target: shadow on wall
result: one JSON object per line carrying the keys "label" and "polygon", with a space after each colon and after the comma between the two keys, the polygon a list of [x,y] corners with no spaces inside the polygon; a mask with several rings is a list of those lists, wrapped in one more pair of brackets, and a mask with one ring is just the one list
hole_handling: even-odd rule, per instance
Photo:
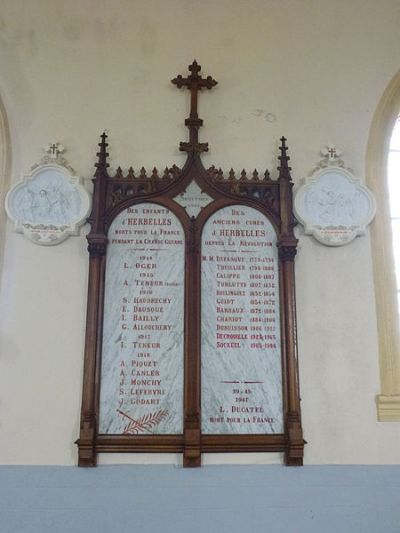
{"label": "shadow on wall", "polygon": [[7,115],[0,95],[0,204],[0,274],[2,270],[4,257],[6,219],[5,204],[5,197],[10,187],[11,161],[11,147],[8,122]]}

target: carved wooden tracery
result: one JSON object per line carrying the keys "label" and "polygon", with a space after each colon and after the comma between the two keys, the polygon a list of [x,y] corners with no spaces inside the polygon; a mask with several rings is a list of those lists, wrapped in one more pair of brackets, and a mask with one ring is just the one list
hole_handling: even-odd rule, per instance
{"label": "carved wooden tracery", "polygon": [[[302,433],[298,377],[296,329],[294,263],[297,241],[293,233],[294,221],[292,206],[292,183],[285,137],[281,137],[278,180],[271,180],[268,170],[261,176],[255,171],[249,176],[244,170],[237,177],[232,169],[226,177],[221,170],[214,167],[205,170],[200,157],[201,153],[208,150],[208,143],[199,143],[198,132],[204,122],[198,117],[197,104],[198,92],[203,88],[211,89],[218,83],[210,77],[204,78],[199,74],[201,67],[195,61],[189,66],[190,74],[186,79],[179,75],[171,81],[179,88],[189,88],[191,95],[191,112],[185,123],[189,130],[189,141],[180,143],[180,150],[187,152],[187,159],[183,169],[173,166],[160,173],[155,168],[148,175],[143,167],[136,175],[131,167],[125,175],[119,167],[113,177],[108,174],[107,135],[102,134],[94,178],[93,208],[90,218],[91,230],[87,238],[90,257],[87,318],[80,436],[78,440],[79,466],[96,466],[98,452],[183,452],[184,466],[200,466],[202,452],[284,452],[286,465],[302,465],[304,443]],[[144,202],[151,202],[167,207],[179,218],[185,233],[184,398],[184,427],[182,435],[107,435],[99,433],[99,402],[101,379],[101,362],[106,260],[109,227],[117,215],[126,208]],[[233,205],[249,206],[262,212],[272,223],[277,233],[279,255],[280,315],[284,431],[279,434],[232,434],[214,435],[201,433],[201,352],[200,348],[201,286],[200,262],[202,229],[208,218],[219,209]],[[191,217],[172,199],[185,190],[193,180],[214,200],[201,210],[197,217]]]}

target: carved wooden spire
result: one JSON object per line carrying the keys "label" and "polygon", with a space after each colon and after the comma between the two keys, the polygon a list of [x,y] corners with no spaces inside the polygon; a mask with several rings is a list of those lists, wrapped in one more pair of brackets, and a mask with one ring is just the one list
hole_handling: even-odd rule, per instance
{"label": "carved wooden spire", "polygon": [[105,172],[109,165],[107,162],[107,157],[110,155],[107,151],[108,143],[106,142],[107,136],[105,132],[101,136],[101,141],[98,145],[100,148],[99,152],[95,155],[98,157],[98,161],[95,165],[96,168],[95,177],[97,177]]}
{"label": "carved wooden spire", "polygon": [[198,143],[198,129],[203,125],[203,120],[198,117],[198,92],[203,88],[210,89],[218,84],[211,76],[207,76],[207,78],[202,78],[199,74],[201,67],[195,60],[193,62],[188,68],[191,73],[188,77],[185,78],[180,75],[170,81],[179,88],[185,87],[191,91],[191,101],[190,116],[185,120],[185,124],[189,129],[189,142],[180,142],[180,150],[190,153],[198,153],[208,151],[208,143]]}
{"label": "carved wooden spire", "polygon": [[288,166],[288,162],[290,158],[287,154],[286,138],[282,136],[281,141],[281,145],[279,148],[281,154],[278,158],[280,162],[280,166],[276,168],[279,172],[279,179],[286,179],[291,182],[291,174],[290,176],[291,167]]}

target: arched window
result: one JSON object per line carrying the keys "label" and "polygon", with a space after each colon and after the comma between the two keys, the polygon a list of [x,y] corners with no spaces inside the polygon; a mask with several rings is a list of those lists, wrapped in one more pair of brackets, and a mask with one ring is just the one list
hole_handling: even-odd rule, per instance
{"label": "arched window", "polygon": [[[371,237],[378,333],[380,374],[380,393],[377,397],[377,412],[379,421],[400,421],[400,326],[397,295],[400,288],[400,220],[399,184],[392,178],[389,186],[388,157],[390,151],[390,166],[392,170],[395,160],[398,169],[400,162],[400,128],[398,121],[400,110],[400,70],[389,84],[380,101],[374,115],[369,135],[366,163],[367,184],[374,194],[377,202],[376,218],[371,226]],[[398,259],[398,284],[396,280],[395,254]],[[397,252],[394,252],[393,241],[395,241]],[[393,201],[391,206],[390,197]]]}
{"label": "arched window", "polygon": [[6,216],[4,205],[6,193],[10,186],[10,173],[11,153],[10,138],[7,117],[3,103],[0,96],[0,200],[1,204],[0,211],[0,272],[1,272],[3,261],[4,246],[5,236]]}

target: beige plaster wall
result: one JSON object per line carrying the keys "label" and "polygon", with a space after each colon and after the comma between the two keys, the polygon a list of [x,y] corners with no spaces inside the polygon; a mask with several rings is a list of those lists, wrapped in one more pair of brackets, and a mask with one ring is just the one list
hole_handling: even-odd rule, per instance
{"label": "beige plaster wall", "polygon": [[[98,138],[103,129],[108,129],[112,166],[160,167],[185,161],[177,145],[187,137],[183,122],[188,113],[188,97],[168,82],[195,58],[219,83],[217,88],[200,96],[200,116],[206,121],[199,137],[211,144],[204,165],[265,170],[276,168],[277,140],[283,134],[288,138],[295,182],[311,171],[319,158],[318,151],[329,142],[339,145],[346,163],[359,177],[365,176],[365,152],[372,115],[387,84],[398,69],[400,5],[397,0],[164,0],[70,0],[2,0],[0,14],[0,94],[9,121],[12,155],[11,184],[41,158],[41,149],[48,141],[61,141],[72,166],[90,185]],[[78,436],[86,301],[87,255],[84,233],[54,247],[38,247],[14,232],[7,223],[0,300],[0,464],[75,464],[77,457],[74,441]],[[307,463],[400,463],[400,423],[383,424],[376,421],[375,395],[379,393],[378,347],[369,234],[342,248],[328,248],[301,234],[297,262],[298,329],[301,389]],[[206,461],[279,461],[279,457],[261,456],[211,456]],[[176,456],[117,457],[103,461],[179,461]]]}

